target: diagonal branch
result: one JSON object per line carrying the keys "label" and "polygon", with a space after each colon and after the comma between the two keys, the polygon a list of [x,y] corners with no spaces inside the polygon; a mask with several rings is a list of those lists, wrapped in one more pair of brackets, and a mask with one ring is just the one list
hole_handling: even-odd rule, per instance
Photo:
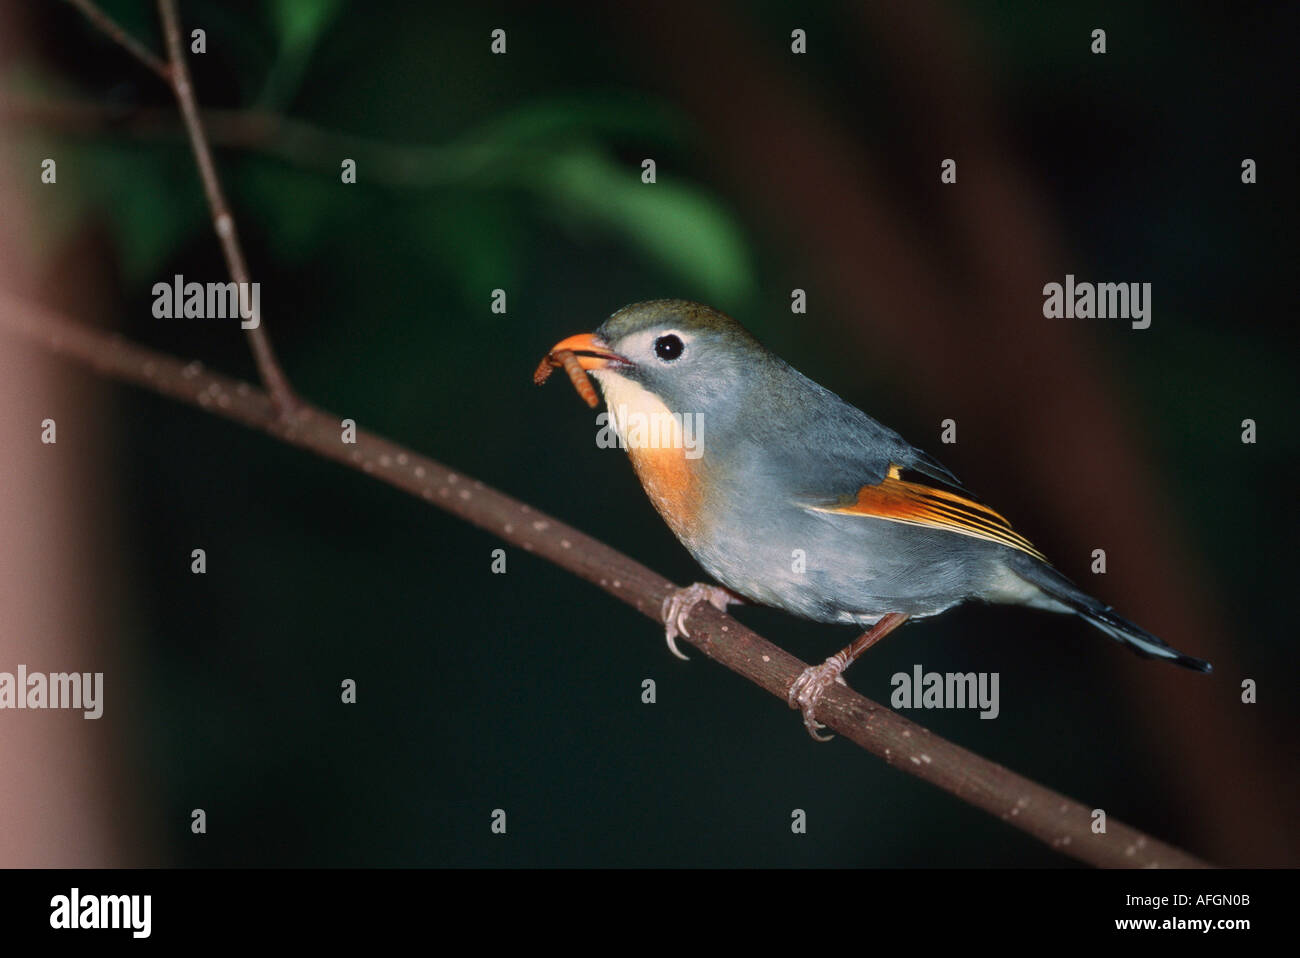
{"label": "diagonal branch", "polygon": [[130,35],[115,21],[90,0],[67,0],[82,12],[91,23],[112,40],[122,47],[146,67],[170,85],[172,81],[171,71],[169,66]]}
{"label": "diagonal branch", "polygon": [[[224,258],[231,277],[242,288],[248,288],[250,281],[246,261],[238,236],[236,225],[219,178],[204,129],[188,68],[175,0],[157,0],[169,59],[162,61],[131,36],[91,0],[69,0],[100,30],[166,82],[176,97],[191,144]],[[295,412],[298,402],[286,376],[279,365],[260,316],[260,308],[255,304],[246,329],[260,378],[281,416],[289,417]],[[248,302],[257,304],[257,298],[249,296]]]}
{"label": "diagonal branch", "polygon": [[[77,323],[0,291],[0,328],[107,375],[198,406],[365,473],[430,502],[593,583],[658,622],[663,601],[674,589],[674,584],[599,541],[485,485],[377,435],[358,429],[355,444],[344,444],[338,417],[303,403],[291,419],[280,415],[269,396],[255,387]],[[832,729],[896,767],[926,781],[1024,831],[1065,854],[1094,865],[1114,867],[1205,867],[1205,862],[1109,817],[1105,834],[1093,834],[1091,809],[952,743],[845,686],[833,685],[817,707],[817,718]],[[691,642],[710,657],[782,700],[806,665],[708,604],[700,604],[691,612]]]}
{"label": "diagonal branch", "polygon": [[[170,64],[170,83],[177,99],[193,150],[224,257],[233,280],[243,289],[249,286],[250,280],[237,229],[218,176],[199,112],[186,59],[175,0],[159,0],[158,5],[164,28],[164,36]],[[262,325],[258,307],[254,304],[247,331],[259,374],[278,411],[283,415],[291,414],[298,404],[287,379],[278,363],[266,332]],[[257,304],[257,297],[249,297],[249,302]]]}

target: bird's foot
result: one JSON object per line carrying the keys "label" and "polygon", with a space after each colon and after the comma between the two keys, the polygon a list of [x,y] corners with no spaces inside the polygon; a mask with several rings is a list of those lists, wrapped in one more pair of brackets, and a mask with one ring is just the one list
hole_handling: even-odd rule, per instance
{"label": "bird's foot", "polygon": [[805,726],[810,736],[817,741],[826,742],[835,736],[818,734],[824,725],[815,719],[814,712],[819,700],[832,683],[846,684],[841,676],[848,663],[842,655],[837,654],[827,659],[823,664],[805,669],[793,682],[788,693],[788,702],[791,708],[801,710]]}
{"label": "bird's foot", "polygon": [[684,660],[690,658],[682,653],[677,646],[675,640],[678,635],[689,637],[686,621],[692,608],[700,601],[706,601],[721,611],[726,612],[728,605],[743,602],[741,598],[727,589],[702,583],[696,583],[688,587],[676,590],[663,601],[662,614],[666,629],[666,639],[669,650],[677,657]]}

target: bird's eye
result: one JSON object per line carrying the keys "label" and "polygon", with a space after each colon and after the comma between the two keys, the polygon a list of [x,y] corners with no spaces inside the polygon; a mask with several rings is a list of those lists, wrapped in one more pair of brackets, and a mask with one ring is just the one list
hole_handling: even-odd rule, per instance
{"label": "bird's eye", "polygon": [[684,347],[683,342],[677,335],[667,334],[656,339],[654,343],[654,350],[657,357],[665,362],[672,362],[682,355]]}

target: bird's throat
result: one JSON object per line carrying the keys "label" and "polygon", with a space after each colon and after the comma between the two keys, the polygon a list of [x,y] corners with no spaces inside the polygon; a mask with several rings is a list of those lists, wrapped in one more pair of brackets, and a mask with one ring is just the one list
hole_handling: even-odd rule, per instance
{"label": "bird's throat", "polygon": [[637,383],[609,370],[593,370],[605,396],[609,423],[626,448],[634,469],[649,498],[679,539],[689,541],[697,530],[696,521],[699,511],[697,474],[702,462],[703,423],[670,410],[660,398]]}

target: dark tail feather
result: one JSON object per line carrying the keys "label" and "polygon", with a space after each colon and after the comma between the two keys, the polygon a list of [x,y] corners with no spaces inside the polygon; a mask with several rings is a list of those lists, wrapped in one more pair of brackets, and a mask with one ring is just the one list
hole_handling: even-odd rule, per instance
{"label": "dark tail feather", "polygon": [[1070,608],[1112,638],[1145,657],[1167,660],[1183,667],[1205,673],[1213,671],[1210,663],[1184,654],[1174,649],[1157,637],[1117,614],[1113,609],[1083,592],[1053,568],[1027,555],[1017,554],[1013,562],[1015,572],[1051,597]]}

